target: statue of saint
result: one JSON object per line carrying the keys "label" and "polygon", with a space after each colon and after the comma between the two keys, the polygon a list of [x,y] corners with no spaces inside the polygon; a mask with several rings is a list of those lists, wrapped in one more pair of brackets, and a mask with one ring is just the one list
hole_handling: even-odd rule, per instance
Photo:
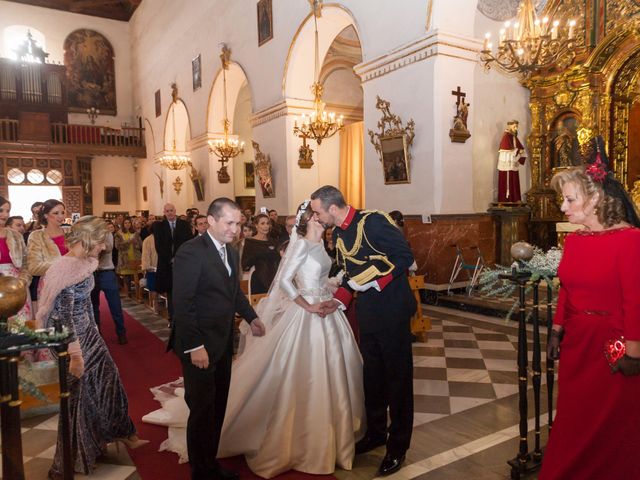
{"label": "statue of saint", "polygon": [[519,171],[519,166],[524,165],[526,157],[523,146],[517,137],[519,121],[513,120],[508,122],[500,143],[499,150],[499,156],[497,165],[498,173],[498,203],[522,203],[520,190]]}
{"label": "statue of saint", "polygon": [[553,148],[554,152],[553,159],[553,166],[557,168],[560,167],[569,167],[573,166],[572,158],[573,154],[574,137],[569,129],[561,119],[556,124],[556,135],[553,140]]}

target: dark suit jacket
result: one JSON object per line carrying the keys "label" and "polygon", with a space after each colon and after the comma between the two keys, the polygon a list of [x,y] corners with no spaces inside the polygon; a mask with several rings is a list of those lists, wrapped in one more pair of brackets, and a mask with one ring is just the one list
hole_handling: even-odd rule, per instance
{"label": "dark suit jacket", "polygon": [[170,225],[167,219],[153,223],[154,242],[158,256],[158,261],[156,277],[156,290],[161,293],[171,291],[172,289],[172,266],[171,261],[174,257],[179,247],[185,242],[193,238],[192,230],[189,223],[180,219],[176,219],[176,227],[172,238]]}
{"label": "dark suit jacket", "polygon": [[238,262],[238,252],[227,244],[228,261],[232,271],[230,276],[210,236],[206,233],[185,243],[178,251],[174,260],[174,278],[173,301],[174,310],[173,325],[169,346],[184,360],[190,360],[189,355],[183,352],[204,344],[211,362],[218,362],[232,340],[235,312],[251,323],[257,316],[239,285]]}

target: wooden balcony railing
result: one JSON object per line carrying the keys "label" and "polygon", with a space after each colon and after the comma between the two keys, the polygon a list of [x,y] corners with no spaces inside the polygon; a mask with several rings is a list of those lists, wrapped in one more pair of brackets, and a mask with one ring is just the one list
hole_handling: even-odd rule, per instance
{"label": "wooden balcony railing", "polygon": [[118,129],[89,125],[82,125],[51,123],[52,135],[52,143],[57,144],[90,145],[94,145],[116,147],[142,147],[145,145],[144,140],[144,129],[131,127],[125,127]]}
{"label": "wooden balcony railing", "polygon": [[9,119],[0,119],[0,141],[5,142],[16,142],[18,139],[18,121]]}

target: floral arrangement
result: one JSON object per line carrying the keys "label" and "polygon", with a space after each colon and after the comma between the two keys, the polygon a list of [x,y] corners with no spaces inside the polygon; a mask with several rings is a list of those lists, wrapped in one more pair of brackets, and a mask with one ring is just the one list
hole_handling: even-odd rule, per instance
{"label": "floral arrangement", "polygon": [[[513,296],[517,287],[516,284],[506,279],[500,278],[500,275],[510,275],[514,267],[519,271],[531,272],[530,282],[535,282],[540,280],[544,280],[555,289],[559,286],[556,279],[558,268],[562,255],[562,250],[554,246],[546,252],[537,247],[533,247],[533,255],[531,259],[518,262],[509,267],[500,265],[496,265],[493,269],[485,268],[480,276],[479,282],[480,292],[487,296],[500,296],[505,298]],[[509,319],[518,306],[518,301],[516,300],[507,315],[507,319]],[[526,289],[525,294],[532,290],[530,284]]]}

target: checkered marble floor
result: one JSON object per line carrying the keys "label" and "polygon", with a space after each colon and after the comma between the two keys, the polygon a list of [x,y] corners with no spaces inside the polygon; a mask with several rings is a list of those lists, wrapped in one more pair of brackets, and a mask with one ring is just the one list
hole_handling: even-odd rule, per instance
{"label": "checkered marble floor", "polygon": [[[414,427],[498,399],[518,393],[517,360],[517,338],[514,324],[508,325],[501,319],[494,325],[513,332],[505,333],[481,326],[467,325],[440,317],[435,312],[431,312],[432,322],[432,330],[428,332],[428,343],[413,343],[414,363],[414,394],[415,412]],[[529,361],[533,358],[530,344]],[[542,384],[546,380],[543,375]]]}
{"label": "checkered marble floor", "polygon": [[[511,416],[517,409],[517,324],[500,319],[438,307],[428,306],[427,313],[432,320],[432,327],[426,343],[414,343],[414,399],[415,403],[414,438],[407,462],[413,464],[433,457],[434,442],[427,439],[434,435],[449,448],[457,448],[458,427],[450,427],[448,422],[456,426],[461,419],[464,425],[478,416],[487,431],[477,433],[484,436],[493,427],[491,417],[486,418],[485,408],[504,409],[506,404]],[[54,454],[56,438],[57,414],[22,420],[26,479],[44,480]],[[111,445],[108,452],[102,459],[91,479],[107,480],[135,480],[140,478],[124,447],[119,453]],[[169,334],[166,320],[130,299],[123,298],[123,308],[165,342]],[[335,474],[340,480],[372,479],[384,452],[383,448],[369,454],[357,457],[352,472],[337,470]],[[444,466],[425,476],[430,479],[435,472],[437,478],[461,478],[454,468],[459,459],[456,455],[443,461]],[[505,472],[502,454],[495,460],[497,472]],[[396,477],[400,479],[421,478],[419,474],[403,474],[404,468]],[[459,441],[462,449],[472,434],[467,431]],[[516,424],[514,417],[503,422]],[[496,475],[481,478],[509,478]],[[504,426],[496,426],[495,431],[501,430]],[[529,344],[529,361],[532,354]],[[452,468],[451,474],[446,473],[448,468]],[[426,435],[427,441],[420,440]]]}

